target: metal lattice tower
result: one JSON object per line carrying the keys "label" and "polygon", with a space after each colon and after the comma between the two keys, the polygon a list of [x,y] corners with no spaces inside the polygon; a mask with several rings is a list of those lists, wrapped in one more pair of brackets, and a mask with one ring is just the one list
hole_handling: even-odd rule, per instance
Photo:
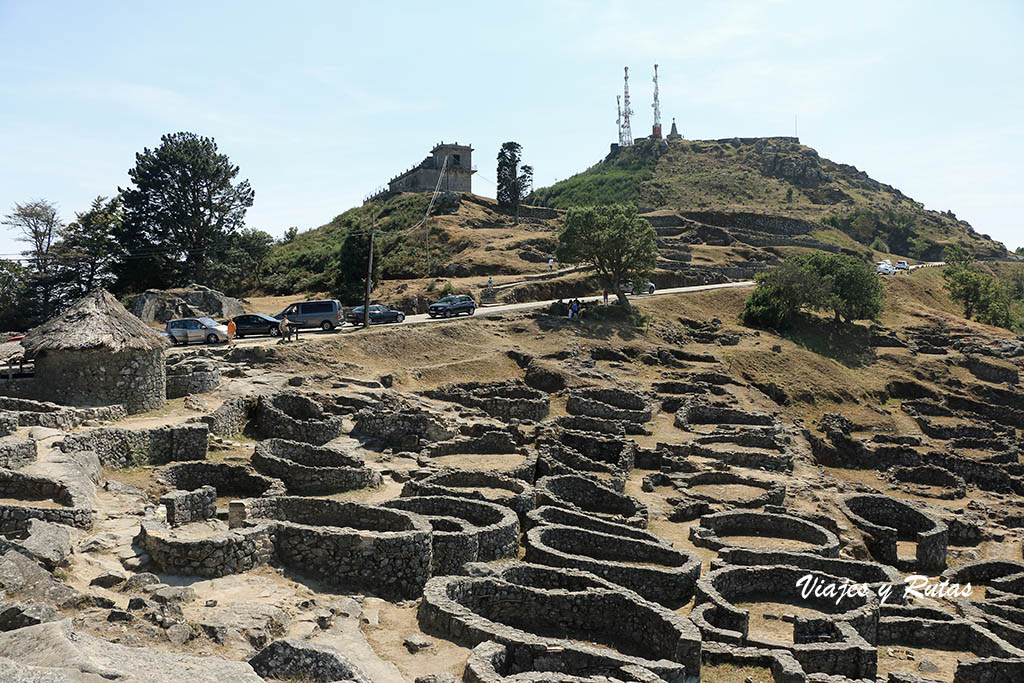
{"label": "metal lattice tower", "polygon": [[652,106],[654,115],[654,120],[652,128],[652,137],[659,140],[662,136],[661,115],[659,97],[658,74],[658,64],[655,64],[653,81],[654,85],[654,93]]}
{"label": "metal lattice tower", "polygon": [[624,69],[624,86],[622,116],[622,122],[620,132],[620,146],[631,146],[633,142],[631,131],[630,117],[633,112],[630,108],[628,84],[628,65]]}
{"label": "metal lattice tower", "polygon": [[616,122],[619,140],[620,147],[622,144],[623,139],[622,132],[622,114],[621,99],[621,95],[616,95],[617,105],[617,117]]}

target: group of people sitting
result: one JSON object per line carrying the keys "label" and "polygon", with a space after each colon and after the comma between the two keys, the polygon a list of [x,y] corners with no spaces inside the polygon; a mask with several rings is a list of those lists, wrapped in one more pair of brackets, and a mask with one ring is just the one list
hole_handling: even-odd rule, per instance
{"label": "group of people sitting", "polygon": [[571,300],[568,304],[568,319],[581,318],[586,308],[586,303],[581,302],[578,298]]}

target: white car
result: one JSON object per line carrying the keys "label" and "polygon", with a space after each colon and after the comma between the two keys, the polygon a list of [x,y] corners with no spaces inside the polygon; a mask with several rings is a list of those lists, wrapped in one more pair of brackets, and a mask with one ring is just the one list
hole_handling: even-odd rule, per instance
{"label": "white car", "polygon": [[908,262],[904,260],[896,262],[894,266],[893,266],[895,270],[903,270],[910,271],[910,266]]}
{"label": "white car", "polygon": [[876,269],[877,273],[881,275],[890,275],[895,273],[896,269],[890,263],[886,261],[882,261],[877,264]]}
{"label": "white car", "polygon": [[648,282],[643,285],[643,289],[638,292],[636,291],[632,282],[627,282],[620,285],[620,289],[626,294],[631,295],[645,292],[648,294],[653,294],[655,290],[655,286],[653,282]]}

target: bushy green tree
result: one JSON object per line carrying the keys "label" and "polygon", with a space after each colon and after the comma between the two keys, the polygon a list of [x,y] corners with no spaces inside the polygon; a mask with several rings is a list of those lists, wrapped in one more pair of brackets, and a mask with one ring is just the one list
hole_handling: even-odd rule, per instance
{"label": "bushy green tree", "polygon": [[31,324],[37,324],[59,311],[60,299],[57,277],[57,262],[53,246],[58,242],[63,226],[55,204],[46,200],[35,200],[24,203],[16,203],[13,210],[0,221],[4,226],[16,232],[16,239],[27,244],[28,248],[22,254],[27,258],[23,274],[24,288],[19,298],[19,315]]}
{"label": "bushy green tree", "polygon": [[24,315],[23,298],[26,292],[29,273],[27,269],[16,261],[8,260],[0,260],[0,331],[19,329],[24,329],[28,327]]}
{"label": "bushy green tree", "polygon": [[500,206],[514,211],[514,223],[519,223],[519,207],[522,200],[531,192],[533,179],[533,170],[531,166],[525,165],[520,166],[522,148],[520,144],[510,140],[502,145],[497,156],[497,199]]}
{"label": "bushy green tree", "polygon": [[61,241],[54,246],[59,273],[58,279],[70,299],[79,298],[98,286],[108,287],[114,279],[112,265],[122,254],[117,238],[121,230],[123,216],[121,203],[118,197],[110,199],[101,196],[95,198],[87,211],[76,214],[76,219],[60,232]]}
{"label": "bushy green tree", "polygon": [[[366,231],[357,229],[349,232],[337,254],[337,270],[335,282],[335,289],[340,299],[347,305],[362,305],[365,294],[369,237]],[[377,286],[380,280],[380,270],[381,254],[379,241],[375,241],[371,286],[371,290]]]}
{"label": "bushy green tree", "polygon": [[121,191],[125,208],[124,226],[119,239],[127,254],[120,264],[118,275],[121,290],[133,290],[191,282],[206,283],[212,254],[230,243],[230,238],[243,226],[246,210],[253,205],[254,194],[247,180],[235,182],[239,170],[226,155],[219,153],[215,140],[188,132],[162,135],[160,147],[137,154],[135,167],[128,172],[134,186]]}
{"label": "bushy green tree", "polygon": [[648,277],[656,265],[658,252],[655,232],[650,223],[638,217],[635,207],[631,205],[615,204],[604,206],[575,207],[568,210],[563,221],[555,254],[560,263],[592,265],[603,285],[616,294],[623,307],[629,310],[630,304],[619,286],[630,280],[640,287],[640,279]]}
{"label": "bushy green tree", "polygon": [[790,257],[774,270],[761,274],[756,278],[757,286],[745,303],[742,320],[749,325],[785,328],[803,310],[825,310],[833,312],[836,322],[876,318],[882,309],[884,292],[881,282],[871,265],[852,256],[818,251]]}
{"label": "bushy green tree", "polygon": [[875,319],[881,311],[884,289],[875,269],[871,264],[847,255],[822,252],[812,252],[804,257],[810,270],[821,278],[827,290],[827,295],[822,300],[809,304],[814,308],[833,311],[836,324],[842,319],[848,322],[861,319]]}

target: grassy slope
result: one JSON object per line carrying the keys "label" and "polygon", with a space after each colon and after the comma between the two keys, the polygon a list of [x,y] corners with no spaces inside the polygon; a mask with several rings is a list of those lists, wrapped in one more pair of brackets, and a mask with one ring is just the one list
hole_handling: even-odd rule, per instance
{"label": "grassy slope", "polygon": [[[890,186],[879,183],[853,167],[820,158],[812,148],[782,139],[752,140],[668,141],[667,152],[656,154],[654,144],[649,141],[612,155],[584,172],[535,192],[532,198],[537,204],[564,208],[575,203],[611,203],[626,200],[636,203],[643,210],[668,209],[681,211],[700,210],[744,211],[792,217],[817,222],[828,216],[843,215],[856,208],[882,212],[889,209],[914,215],[918,234],[935,245],[959,241],[982,255],[1002,255],[1002,247],[950,215],[931,211]],[[794,176],[781,168],[811,169],[829,178],[822,182],[790,182]]]}

